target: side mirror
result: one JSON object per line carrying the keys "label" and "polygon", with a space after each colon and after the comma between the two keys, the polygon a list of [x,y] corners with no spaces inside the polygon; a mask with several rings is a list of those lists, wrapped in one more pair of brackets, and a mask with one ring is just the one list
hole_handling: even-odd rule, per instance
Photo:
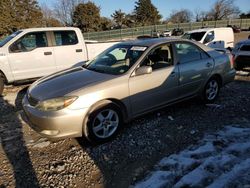
{"label": "side mirror", "polygon": [[138,75],[151,74],[152,72],[152,67],[150,66],[141,66],[143,67],[139,67],[135,72],[135,75],[138,76]]}

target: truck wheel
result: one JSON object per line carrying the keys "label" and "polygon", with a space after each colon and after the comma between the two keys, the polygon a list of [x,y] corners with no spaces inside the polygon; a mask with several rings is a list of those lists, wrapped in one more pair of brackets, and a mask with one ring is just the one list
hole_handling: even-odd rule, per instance
{"label": "truck wheel", "polygon": [[2,74],[0,72],[0,97],[2,95],[4,88],[4,78]]}
{"label": "truck wheel", "polygon": [[102,143],[110,140],[117,135],[117,134],[123,123],[122,116],[119,108],[115,104],[111,103],[110,103],[96,109],[89,115],[88,120],[84,128],[84,134],[87,139],[92,143]]}

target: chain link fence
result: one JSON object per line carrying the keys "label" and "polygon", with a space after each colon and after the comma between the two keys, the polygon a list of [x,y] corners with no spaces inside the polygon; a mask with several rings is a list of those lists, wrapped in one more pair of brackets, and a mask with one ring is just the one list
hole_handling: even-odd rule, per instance
{"label": "chain link fence", "polygon": [[99,32],[95,32],[83,33],[83,37],[84,36],[86,40],[94,40],[101,41],[118,40],[134,38],[138,36],[147,35],[151,35],[152,31],[157,31],[172,30],[175,28],[180,28],[184,30],[184,31],[188,31],[192,30],[206,27],[207,28],[226,27],[228,25],[234,25],[238,26],[242,29],[245,30],[249,30],[250,28],[250,19],[232,19],[228,20],[208,21],[198,22],[184,23],[176,24],[172,24],[154,25],[148,26],[138,27],[123,29],[112,30]]}

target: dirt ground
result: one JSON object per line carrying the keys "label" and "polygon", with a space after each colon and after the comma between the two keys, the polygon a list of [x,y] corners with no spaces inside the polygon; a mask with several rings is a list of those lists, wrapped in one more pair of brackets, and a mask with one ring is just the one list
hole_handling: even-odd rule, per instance
{"label": "dirt ground", "polygon": [[[122,188],[128,187],[144,177],[144,176],[162,157],[176,153],[197,142],[207,133],[222,129],[226,125],[238,124],[250,127],[250,71],[246,71],[242,72],[238,72],[234,82],[221,89],[220,95],[216,103],[218,105],[207,106],[201,103],[197,100],[191,100],[165,108],[134,120],[126,125],[117,138],[110,142],[102,145],[96,146],[91,145],[81,138],[77,139],[67,139],[55,141],[45,139],[33,131],[21,118],[22,113],[21,100],[26,91],[27,86],[9,87],[4,91],[4,97],[0,98],[0,188],[9,187],[93,187]],[[245,33],[236,34],[237,40],[246,38],[250,33]]]}
{"label": "dirt ground", "polygon": [[247,31],[245,31],[240,33],[235,33],[235,42],[238,42],[242,40],[246,40],[250,34],[250,31],[245,32]]}

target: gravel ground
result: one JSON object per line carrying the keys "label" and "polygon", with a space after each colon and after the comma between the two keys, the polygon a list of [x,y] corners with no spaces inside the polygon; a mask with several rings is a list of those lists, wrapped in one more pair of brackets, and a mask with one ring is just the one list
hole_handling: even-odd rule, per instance
{"label": "gravel ground", "polygon": [[250,123],[250,79],[249,72],[239,72],[236,81],[221,89],[220,96],[214,105],[205,106],[196,100],[192,100],[159,110],[137,119],[128,124],[121,132],[119,136],[111,142],[97,146],[89,145],[85,139],[69,139],[53,141],[42,138],[32,130],[28,126],[20,117],[22,113],[21,106],[21,100],[26,91],[24,86],[14,88],[10,87],[6,89],[4,98],[0,98],[0,147],[0,187],[92,187],[128,187],[144,177],[157,161],[166,156],[176,153],[197,142],[202,138],[205,133],[212,133],[217,130],[221,129],[226,125],[238,124],[238,125]]}

